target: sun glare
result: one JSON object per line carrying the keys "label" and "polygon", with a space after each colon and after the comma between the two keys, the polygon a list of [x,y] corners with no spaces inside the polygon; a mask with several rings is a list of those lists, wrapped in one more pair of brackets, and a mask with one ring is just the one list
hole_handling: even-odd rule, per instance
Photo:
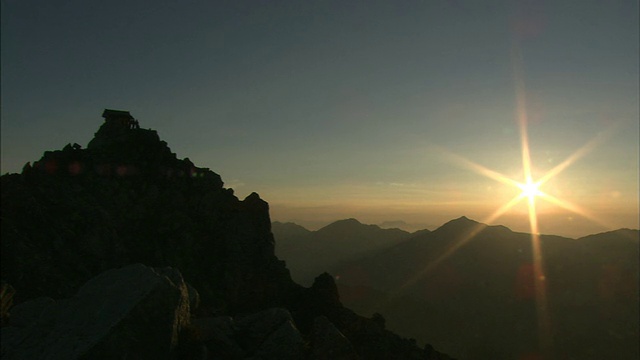
{"label": "sun glare", "polygon": [[532,200],[537,196],[543,196],[543,194],[540,190],[539,188],[541,184],[538,182],[528,181],[527,183],[523,184],[519,184],[517,185],[522,191],[521,195],[524,199],[524,197],[528,198]]}
{"label": "sun glare", "polygon": [[512,188],[520,189],[520,193],[504,204],[463,235],[453,241],[445,251],[427,264],[404,283],[400,285],[390,298],[396,296],[404,289],[423,278],[441,263],[472,239],[485,228],[482,223],[490,224],[521,202],[526,201],[530,228],[534,278],[535,300],[537,312],[537,321],[541,355],[549,354],[553,344],[551,322],[546,291],[546,277],[544,269],[540,232],[538,224],[537,204],[538,200],[543,200],[559,207],[573,212],[604,226],[609,227],[600,220],[583,209],[567,201],[558,198],[541,190],[545,183],[559,174],[593,149],[611,135],[615,131],[615,126],[600,133],[593,139],[580,148],[555,167],[538,177],[534,178],[527,127],[527,117],[523,77],[519,68],[521,60],[519,52],[515,50],[514,67],[514,76],[516,84],[517,117],[520,133],[522,167],[524,182],[520,182],[500,173],[451,152],[444,148],[432,145],[434,150],[456,163],[486,177],[494,180]]}
{"label": "sun glare", "polygon": [[[519,67],[519,53],[514,62],[514,70],[516,83],[517,117],[520,133],[522,165],[524,179],[522,183],[498,172],[471,161],[461,156],[452,153],[443,148],[435,147],[444,155],[455,162],[480,174],[511,187],[519,188],[521,192],[481,222],[486,223],[491,223],[507,212],[517,204],[524,200],[527,206],[531,237],[532,255],[532,260],[534,271],[534,285],[536,298],[537,320],[540,345],[540,351],[547,354],[553,345],[551,323],[546,292],[546,278],[544,270],[536,201],[540,199],[585,217],[597,223],[608,227],[597,218],[579,207],[567,201],[558,198],[541,190],[542,186],[596,147],[600,143],[614,132],[614,127],[604,131],[568,157],[561,163],[534,180],[527,128],[527,118],[524,86]],[[429,264],[413,278],[401,287],[405,287],[424,276],[458,249],[477,235],[483,228],[479,226],[470,231],[455,242],[441,255]]]}

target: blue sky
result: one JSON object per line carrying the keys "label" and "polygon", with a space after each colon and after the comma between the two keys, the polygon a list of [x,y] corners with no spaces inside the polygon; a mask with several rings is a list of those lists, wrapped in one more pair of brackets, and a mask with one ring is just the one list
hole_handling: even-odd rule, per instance
{"label": "blue sky", "polygon": [[[592,213],[602,224],[549,207],[541,217],[541,230],[571,236],[617,227],[638,227],[638,1],[630,1],[232,1],[34,1],[2,0],[2,173],[19,171],[26,162],[37,160],[43,152],[75,142],[85,146],[100,125],[103,108],[130,110],[144,128],[155,128],[176,154],[217,172],[240,198],[255,190],[271,204],[272,220],[294,220],[311,227],[350,216],[372,223],[400,219],[412,223],[433,226],[463,214],[481,221],[512,196],[514,190],[449,161],[442,149],[522,181],[522,167],[516,107],[516,80],[523,80],[534,173],[543,174],[601,133],[612,132],[604,140],[547,184],[545,190]],[[521,211],[516,208],[493,222],[526,231]]]}

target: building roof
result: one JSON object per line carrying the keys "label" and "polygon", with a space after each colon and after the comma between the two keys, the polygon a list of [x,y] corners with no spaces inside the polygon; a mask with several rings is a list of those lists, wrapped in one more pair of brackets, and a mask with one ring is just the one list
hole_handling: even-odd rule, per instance
{"label": "building roof", "polygon": [[133,119],[133,115],[132,117],[129,111],[115,110],[109,109],[105,109],[103,112],[102,117],[106,119],[109,118],[126,118]]}

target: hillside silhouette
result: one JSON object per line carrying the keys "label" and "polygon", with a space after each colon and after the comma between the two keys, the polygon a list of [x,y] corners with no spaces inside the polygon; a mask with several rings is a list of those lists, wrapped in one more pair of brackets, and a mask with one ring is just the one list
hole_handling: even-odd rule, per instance
{"label": "hillside silhouette", "polygon": [[102,359],[125,358],[154,359],[248,359],[449,359],[429,345],[417,346],[415,340],[405,339],[385,329],[379,317],[365,318],[342,306],[333,277],[318,272],[309,288],[294,283],[284,262],[275,257],[268,204],[254,192],[241,201],[223,183],[219,175],[208,169],[195,166],[188,158],[179,160],[154,130],[145,129],[126,111],[104,110],[104,122],[86,148],[71,143],[60,150],[45,152],[41,159],[25,166],[22,173],[1,176],[2,194],[2,359],[46,358],[55,359]]}
{"label": "hillside silhouette", "polygon": [[[404,335],[420,340],[427,339],[438,348],[456,357],[467,359],[515,359],[538,353],[538,339],[531,243],[530,234],[514,232],[503,226],[488,226],[461,216],[430,232],[417,232],[395,245],[342,264],[333,271],[344,303],[365,316],[378,312],[385,315],[387,326]],[[554,341],[554,358],[565,359],[633,359],[638,357],[639,304],[639,230],[622,229],[575,239],[546,235],[540,236]],[[470,234],[476,235],[456,248]]]}

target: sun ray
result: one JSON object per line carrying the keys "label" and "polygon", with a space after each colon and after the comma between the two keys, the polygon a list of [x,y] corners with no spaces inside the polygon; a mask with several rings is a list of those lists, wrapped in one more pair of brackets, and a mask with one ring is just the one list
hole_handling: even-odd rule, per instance
{"label": "sun ray", "polygon": [[560,173],[575,162],[590,152],[596,147],[611,136],[616,130],[617,126],[613,126],[605,131],[600,133],[580,148],[573,153],[562,162],[543,175],[539,180],[540,186],[546,182]]}
{"label": "sun ray", "polygon": [[541,194],[539,187],[543,182],[533,182],[531,167],[531,159],[527,128],[527,119],[524,101],[524,93],[523,84],[517,88],[518,106],[518,116],[520,131],[522,159],[525,182],[522,186],[518,186],[522,189],[522,193],[527,199],[531,238],[532,256],[532,260],[534,272],[534,286],[540,353],[544,356],[551,352],[552,345],[551,330],[551,323],[546,292],[546,278],[544,271],[542,252],[538,224],[536,208],[536,195]]}
{"label": "sun ray", "polygon": [[551,321],[549,313],[546,289],[546,278],[544,270],[543,260],[535,201],[535,196],[532,195],[528,197],[528,208],[531,238],[532,259],[534,274],[534,279],[535,301],[540,348],[542,354],[548,354],[551,350],[552,345],[551,330]]}
{"label": "sun ray", "polygon": [[[530,149],[528,134],[528,123],[524,79],[522,68],[522,58],[519,45],[516,41],[512,47],[513,59],[512,63],[516,89],[517,115],[520,133],[522,162],[525,181],[522,192],[528,199],[528,210],[531,236],[532,258],[534,273],[535,304],[536,308],[540,355],[547,359],[552,350],[551,323],[546,292],[546,278],[544,274],[543,260],[539,232],[537,215],[535,203],[538,193],[543,194],[538,188],[554,175],[542,181],[534,182],[532,177]],[[565,168],[559,168],[559,172]],[[570,162],[565,167],[570,166]]]}
{"label": "sun ray", "polygon": [[596,217],[587,211],[568,201],[558,199],[558,198],[548,194],[542,193],[541,198],[557,206],[570,211],[574,213],[584,217],[605,228],[610,228],[610,225],[606,224]]}
{"label": "sun ray", "polygon": [[519,186],[519,183],[500,173],[485,167],[469,160],[457,154],[451,152],[439,146],[434,145],[431,147],[439,151],[443,155],[455,162],[476,172],[477,173],[507,185],[515,186]]}

